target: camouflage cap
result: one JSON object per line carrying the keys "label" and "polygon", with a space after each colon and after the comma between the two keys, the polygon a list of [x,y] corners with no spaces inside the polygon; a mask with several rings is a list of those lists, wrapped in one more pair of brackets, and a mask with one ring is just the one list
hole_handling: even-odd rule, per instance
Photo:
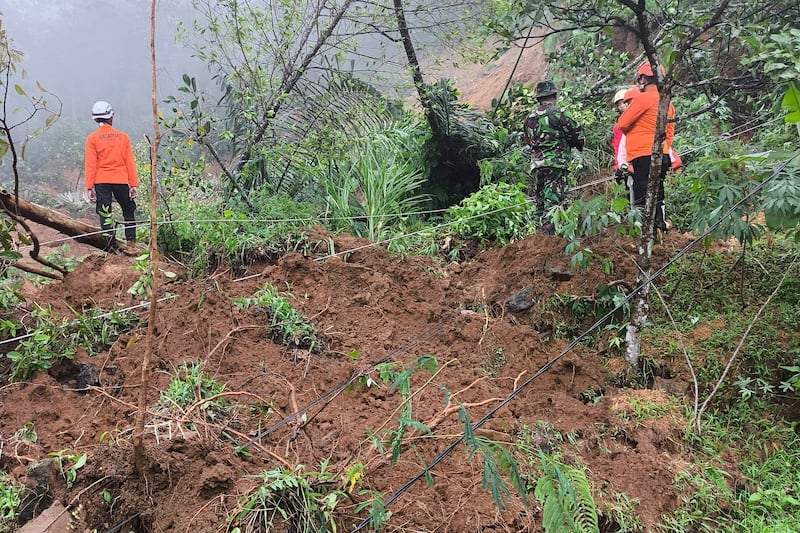
{"label": "camouflage cap", "polygon": [[536,87],[535,97],[540,98],[552,95],[557,94],[558,89],[552,80],[545,80],[538,83]]}

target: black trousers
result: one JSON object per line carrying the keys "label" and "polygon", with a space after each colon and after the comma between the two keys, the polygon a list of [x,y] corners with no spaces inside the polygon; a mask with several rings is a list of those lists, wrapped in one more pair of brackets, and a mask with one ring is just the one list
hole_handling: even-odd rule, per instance
{"label": "black trousers", "polygon": [[136,204],[130,197],[130,190],[127,184],[95,183],[96,203],[96,212],[100,218],[100,227],[105,230],[109,248],[113,248],[116,243],[113,219],[111,215],[112,201],[115,199],[122,209],[123,217],[125,221],[125,236],[127,241],[134,242],[136,238],[135,217]]}
{"label": "black trousers", "polygon": [[[633,170],[633,196],[634,206],[642,208],[645,204],[647,185],[649,177],[651,160],[650,156],[642,156],[632,160]],[[667,173],[670,168],[671,162],[669,155],[665,154],[662,157],[662,161],[656,198],[655,229],[666,230],[665,215],[665,207],[664,200],[665,196],[664,187],[664,181]]]}

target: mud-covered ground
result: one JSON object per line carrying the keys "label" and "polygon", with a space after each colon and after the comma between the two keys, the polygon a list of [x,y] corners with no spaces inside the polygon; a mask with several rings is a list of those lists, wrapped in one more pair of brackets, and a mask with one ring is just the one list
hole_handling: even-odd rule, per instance
{"label": "mud-covered ground", "polygon": [[[487,250],[461,262],[442,265],[430,258],[393,256],[356,238],[315,234],[320,246],[316,258],[293,253],[272,264],[256,264],[246,272],[219,271],[203,279],[188,279],[179,264],[162,263],[154,336],[147,336],[148,310],[136,308],[143,323],[91,357],[80,348],[73,361],[36,374],[29,382],[7,384],[8,360],[0,363],[4,376],[0,390],[0,468],[28,486],[26,518],[60,502],[60,525],[69,519],[73,531],[223,532],[245,496],[258,485],[257,475],[275,469],[318,471],[324,461],[333,476],[323,489],[343,489],[351,495],[339,503],[340,531],[350,531],[369,514],[355,509],[370,489],[392,498],[386,531],[541,531],[541,509],[532,497],[526,509],[514,490],[505,510],[499,510],[483,483],[484,461],[460,442],[431,469],[432,487],[423,478],[404,488],[463,433],[462,405],[472,424],[492,414],[474,433],[515,450],[523,476],[533,472],[536,447],[560,450],[564,461],[585,466],[601,511],[626,494],[647,529],[679,502],[671,481],[692,459],[682,446],[684,380],[676,367],[653,388],[625,387],[625,363],[602,342],[581,342],[536,379],[528,381],[545,363],[558,356],[569,342],[556,334],[575,317],[553,303],[555,294],[596,299],[601,285],[635,283],[630,241],[603,237],[590,244],[596,252],[616,258],[613,272],[570,270],[561,238],[535,235],[503,248]],[[72,310],[125,308],[141,303],[127,292],[139,277],[130,257],[92,253],[61,281],[25,289],[25,308],[49,307],[54,315],[74,317]],[[316,326],[322,344],[315,350],[279,344],[267,331],[268,315],[256,306],[242,309],[233,300],[251,296],[268,283],[289,294],[289,303]],[[225,387],[221,395],[230,411],[213,411],[203,402],[181,407],[159,400],[184,363],[202,363],[202,373]],[[150,342],[153,356],[145,390],[144,472],[135,470],[133,440],[144,357]],[[395,370],[407,369],[427,355],[437,364],[412,373],[407,392],[382,381],[380,362],[396,363]],[[57,466],[40,465],[59,451],[67,471],[70,457],[87,455],[69,488]],[[431,428],[408,426],[395,464],[388,438],[403,416]],[[690,241],[690,237],[672,233],[653,257],[659,265]],[[663,414],[642,420],[627,415],[641,403],[664,405]],[[505,301],[522,290],[530,309],[510,312]],[[346,484],[348,468],[364,464],[363,477],[354,485]],[[615,531],[613,515],[604,514],[604,531]],[[24,437],[25,428],[35,428],[36,442]],[[508,401],[509,394],[525,382],[526,386]],[[40,517],[37,527],[57,520]],[[526,453],[512,443],[528,442]],[[337,254],[326,258],[331,241]]]}

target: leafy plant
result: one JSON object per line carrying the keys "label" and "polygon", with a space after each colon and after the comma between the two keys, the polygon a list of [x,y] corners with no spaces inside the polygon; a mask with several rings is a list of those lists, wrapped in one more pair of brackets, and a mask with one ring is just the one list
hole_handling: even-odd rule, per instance
{"label": "leafy plant", "polygon": [[527,503],[527,492],[524,480],[520,472],[512,451],[501,443],[476,435],[472,431],[472,426],[467,411],[461,406],[458,417],[464,428],[464,442],[468,452],[468,460],[479,454],[484,465],[482,481],[483,490],[489,489],[492,499],[499,510],[505,510],[507,501],[510,496],[510,492],[502,474],[507,474],[511,482],[524,502]]}
{"label": "leafy plant", "polygon": [[15,518],[16,518],[18,509],[24,489],[22,485],[17,484],[7,473],[0,471],[0,533],[10,533],[16,530],[17,526]]}
{"label": "leafy plant", "polygon": [[501,182],[486,185],[479,190],[463,200],[459,204],[448,209],[447,216],[452,232],[461,237],[499,245],[505,245],[530,233],[533,207],[526,197],[523,184],[510,184]]}
{"label": "leafy plant", "polygon": [[23,427],[16,430],[14,434],[14,438],[19,441],[23,441],[27,442],[34,443],[38,440],[37,432],[36,432],[34,424],[31,422],[27,422]]}
{"label": "leafy plant", "polygon": [[554,458],[540,451],[539,455],[541,467],[541,475],[537,481],[534,493],[536,498],[542,505],[542,521],[546,533],[576,532],[599,533],[599,529],[597,512],[588,481],[583,471],[578,468],[561,463]]}
{"label": "leafy plant", "polygon": [[73,359],[77,345],[84,347],[90,356],[96,354],[99,347],[106,347],[115,341],[122,332],[127,331],[138,325],[140,320],[135,314],[114,312],[102,315],[99,309],[88,310],[83,316],[73,310],[77,318],[71,321],[66,318],[54,317],[50,309],[36,305],[30,316],[36,319],[36,324],[25,338],[21,339],[15,349],[8,352],[5,356],[12,361],[10,380],[15,381],[25,380],[38,371],[46,370],[63,358]]}
{"label": "leafy plant", "polygon": [[607,273],[611,272],[613,265],[610,258],[602,257],[591,249],[582,245],[582,239],[592,237],[611,227],[617,237],[635,237],[641,235],[641,212],[637,209],[629,209],[629,200],[622,194],[623,188],[618,184],[611,193],[598,195],[588,200],[576,199],[568,207],[556,206],[547,214],[553,221],[557,233],[569,241],[565,249],[565,255],[572,255],[570,263],[573,268],[588,268],[592,260],[600,261],[603,272]]}
{"label": "leafy plant", "polygon": [[175,406],[183,409],[200,402],[199,411],[205,421],[218,422],[234,407],[222,397],[212,398],[225,391],[225,387],[206,375],[202,371],[202,363],[196,363],[184,363],[178,367],[176,375],[170,382],[166,391],[160,392],[159,405],[168,410],[173,410]]}
{"label": "leafy plant", "polygon": [[74,454],[70,454],[68,450],[63,450],[56,452],[51,452],[47,455],[53,457],[67,485],[67,488],[71,488],[75,481],[79,470],[85,466],[88,457],[87,454],[78,455]]}
{"label": "leafy plant", "polygon": [[232,200],[220,205],[216,196],[197,198],[191,197],[180,202],[182,218],[159,226],[159,246],[166,253],[187,264],[195,275],[204,275],[208,270],[224,264],[238,269],[256,261],[274,259],[292,251],[307,253],[311,246],[303,227],[312,225],[316,219],[314,213],[321,209],[313,201],[300,202],[266,191],[251,192],[249,197],[252,208]]}
{"label": "leafy plant", "polygon": [[228,531],[232,533],[249,532],[266,532],[285,528],[300,533],[327,531],[339,531],[335,513],[338,504],[347,498],[346,492],[340,489],[331,488],[339,478],[335,473],[328,470],[328,460],[321,463],[318,471],[307,471],[302,465],[298,465],[291,470],[283,469],[270,470],[251,478],[259,480],[259,485],[241,501],[237,510],[228,520]]}
{"label": "leafy plant", "polygon": [[[0,312],[4,312],[9,310],[24,298],[18,292],[21,287],[22,287],[24,280],[20,279],[13,280],[9,279],[0,283]],[[2,230],[0,230],[0,237],[2,237]]]}
{"label": "leafy plant", "polygon": [[[426,370],[433,374],[438,364],[437,360],[433,356],[425,355],[410,363],[404,368],[400,363],[394,362],[382,363],[376,366],[381,382],[390,385],[389,390],[397,390],[401,398],[397,428],[386,432],[388,446],[391,450],[391,463],[395,464],[399,459],[402,449],[402,445],[409,427],[425,433],[430,433],[430,428],[413,418],[413,408],[411,400],[411,378],[417,371]],[[379,451],[383,451],[386,447],[373,435],[373,443]]]}
{"label": "leafy plant", "polygon": [[390,226],[405,214],[412,214],[428,201],[429,197],[419,191],[426,180],[421,165],[420,147],[415,139],[417,133],[413,124],[370,135],[354,142],[344,157],[340,155],[324,169],[316,169],[320,174],[320,181],[325,188],[327,209],[334,218],[334,224],[356,235],[375,241],[384,239]]}
{"label": "leafy plant", "polygon": [[234,305],[243,309],[255,307],[265,310],[269,316],[268,331],[277,341],[290,346],[306,348],[312,351],[319,349],[322,343],[315,327],[307,318],[293,308],[287,299],[293,297],[290,293],[279,293],[276,287],[269,283],[265,283],[264,287],[255,292],[252,297],[238,297],[233,299]]}
{"label": "leafy plant", "polygon": [[[153,266],[151,261],[149,252],[145,252],[137,257],[131,269],[142,273],[132,287],[127,290],[128,294],[144,299],[151,295],[153,283]],[[166,270],[161,270],[161,273],[167,278],[171,279],[177,277],[174,272]]]}
{"label": "leafy plant", "polygon": [[781,382],[780,387],[783,392],[788,392],[792,391],[796,392],[800,391],[800,366],[795,365],[787,366],[781,365],[780,368],[790,373],[790,376],[786,380]]}

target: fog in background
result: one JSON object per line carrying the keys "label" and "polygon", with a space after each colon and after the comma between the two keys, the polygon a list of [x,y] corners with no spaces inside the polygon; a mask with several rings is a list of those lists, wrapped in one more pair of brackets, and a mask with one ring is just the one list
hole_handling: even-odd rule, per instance
{"label": "fog in background", "polygon": [[[10,85],[19,83],[32,95],[37,93],[37,82],[62,102],[61,117],[50,129],[27,142],[25,159],[19,163],[23,191],[29,186],[44,185],[57,190],[81,190],[84,139],[96,126],[91,117],[91,105],[98,100],[108,101],[116,111],[114,126],[126,132],[143,153],[147,151],[141,139],[144,134],[152,135],[152,88],[150,46],[150,0],[1,0],[0,19],[13,48],[24,54]],[[220,93],[207,66],[193,57],[192,47],[177,41],[179,25],[185,25],[185,39],[197,39],[192,29],[193,20],[203,14],[194,9],[192,0],[158,0],[156,18],[157,106],[168,114],[171,108],[163,103],[168,96],[177,95],[184,74],[197,78],[197,88],[205,94]],[[352,30],[357,49],[343,60],[341,66],[381,90],[415,103],[416,98],[402,45],[378,32],[364,32],[344,21],[340,28],[343,33]],[[456,61],[456,53],[443,53],[438,41],[446,31],[438,21],[464,18],[464,8],[476,13],[483,7],[479,0],[451,0],[431,9],[409,10],[407,19],[414,28],[413,37],[428,83],[435,80],[438,57]],[[41,112],[33,121],[11,132],[17,147],[26,135],[43,124],[47,115]],[[329,64],[324,60],[313,64],[304,77],[312,85],[319,76],[318,68]],[[25,104],[11,87],[6,87],[9,114],[15,105]],[[0,171],[0,186],[9,187],[10,174]],[[7,117],[11,124],[26,116],[24,112]],[[21,70],[27,71],[26,80],[20,77]],[[49,108],[57,110],[49,96]]]}
{"label": "fog in background", "polygon": [[[114,108],[116,113],[114,125],[128,132],[135,141],[144,133],[152,131],[151,103],[152,89],[150,54],[150,0],[4,0],[0,8],[3,26],[14,47],[25,54],[19,67],[27,72],[27,79],[18,82],[32,93],[37,81],[63,102],[61,122],[85,124],[87,132],[96,127],[91,118],[91,105],[98,100],[107,100]],[[183,73],[203,79],[209,77],[205,66],[192,59],[189,47],[175,43],[176,28],[181,19],[190,27],[193,13],[190,0],[159,0],[157,6],[156,53],[159,106],[166,96],[172,94]]]}

